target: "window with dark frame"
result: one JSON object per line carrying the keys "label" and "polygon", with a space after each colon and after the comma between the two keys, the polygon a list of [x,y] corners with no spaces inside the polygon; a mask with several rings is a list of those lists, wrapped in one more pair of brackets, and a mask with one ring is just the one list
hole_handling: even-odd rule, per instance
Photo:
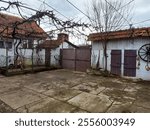
{"label": "window with dark frame", "polygon": [[23,41],[23,49],[27,49],[27,40],[23,40],[22,43]]}
{"label": "window with dark frame", "polygon": [[5,48],[4,43],[3,41],[0,41],[0,48]]}
{"label": "window with dark frame", "polygon": [[7,42],[5,43],[7,48],[10,49],[12,49],[12,42]]}
{"label": "window with dark frame", "polygon": [[28,40],[28,49],[32,49],[33,47],[33,40]]}

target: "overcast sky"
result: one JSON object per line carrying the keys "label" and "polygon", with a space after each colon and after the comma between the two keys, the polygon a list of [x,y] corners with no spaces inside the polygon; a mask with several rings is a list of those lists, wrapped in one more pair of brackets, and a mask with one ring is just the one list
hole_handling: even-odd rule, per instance
{"label": "overcast sky", "polygon": [[[131,5],[133,8],[133,23],[135,23],[145,20],[150,19],[150,0],[134,0],[134,3],[133,1]],[[65,0],[45,0],[46,4],[47,3],[58,10],[59,11],[68,17],[70,17],[75,18],[85,16],[82,14],[72,6]],[[85,7],[86,3],[90,0],[68,0],[70,1],[80,9],[84,12],[85,12],[85,8],[87,7]],[[39,5],[41,5],[41,1],[40,3],[39,0],[21,0],[22,2],[27,3],[27,4],[33,6],[31,7],[40,8],[38,9],[43,8]],[[143,23],[140,25],[135,25],[138,26],[150,26],[150,21]],[[127,3],[132,0],[125,0],[126,4]]]}
{"label": "overcast sky", "polygon": [[[145,20],[150,19],[150,0],[134,0],[134,2],[132,2],[133,12],[133,23],[136,23]],[[53,7],[66,16],[70,18],[74,18],[78,19],[84,17],[84,15],[82,14],[67,2],[67,0],[45,0],[46,4],[47,3],[51,6]],[[44,0],[17,0],[19,1],[26,4],[26,5],[31,7],[37,9],[41,10],[46,8],[50,10],[51,9],[47,6],[45,6],[39,1],[44,1]],[[90,0],[68,0],[71,2],[84,12],[86,7],[85,8],[86,3]],[[143,26],[150,26],[150,21],[146,22],[141,24]],[[126,0],[126,4],[127,3],[132,0]],[[4,4],[0,2],[1,7]],[[8,1],[16,1],[14,0],[5,0]],[[28,11],[23,11],[26,12]],[[140,25],[135,25],[138,26]]]}
{"label": "overcast sky", "polygon": [[[71,5],[67,2],[67,0],[17,0],[25,4],[27,5],[25,6],[31,6],[29,7],[34,8],[40,10],[46,10],[44,9],[52,10],[51,8],[46,5],[42,4],[42,2],[40,1],[44,1],[51,6],[56,9],[64,15],[69,18],[72,18],[76,20],[82,19],[84,23],[85,21],[85,16]],[[146,22],[139,24],[135,24],[134,26],[134,23],[138,23],[145,20],[150,19],[150,0],[134,0],[131,5],[133,9],[132,16],[132,22],[130,23],[133,23],[134,27],[141,27],[150,26],[150,20]],[[86,8],[85,6],[88,1],[91,1],[89,0],[69,0],[71,2],[81,10],[84,12],[86,12],[85,9]],[[27,10],[22,10],[24,13],[30,15],[30,14],[34,14],[34,12],[26,11]],[[65,20],[67,19],[54,11],[54,13],[56,13],[56,16],[64,19]],[[125,3],[127,3],[132,0],[125,0]],[[0,6],[2,6],[4,5],[1,1],[0,4]],[[11,12],[16,12],[11,9],[10,11]],[[5,0],[8,1],[16,1],[14,0]],[[45,29],[47,26],[44,27],[44,28]]]}

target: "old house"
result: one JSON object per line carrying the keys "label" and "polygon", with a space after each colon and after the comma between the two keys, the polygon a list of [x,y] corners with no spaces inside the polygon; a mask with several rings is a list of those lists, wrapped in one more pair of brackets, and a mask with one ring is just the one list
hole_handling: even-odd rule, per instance
{"label": "old house", "polygon": [[41,48],[42,50],[40,51],[47,51],[45,52],[46,54],[46,58],[47,64],[50,64],[52,66],[60,66],[61,63],[60,62],[61,50],[64,49],[73,49],[78,48],[78,47],[69,41],[69,37],[68,34],[63,33],[59,33],[57,39],[55,40],[46,40],[41,44],[37,47],[40,49]]}
{"label": "old house", "polygon": [[[22,18],[6,14],[2,13],[0,13],[0,67],[2,67],[6,66],[6,63],[10,66],[14,65],[14,59],[19,56],[26,56],[27,58],[31,58],[32,52],[34,50],[32,50],[36,45],[40,43],[44,40],[46,39],[47,35],[44,30],[40,27],[39,27],[35,21],[29,21],[23,22],[24,20]],[[8,59],[8,61],[5,60]]]}
{"label": "old house", "polygon": [[[124,77],[139,78],[146,80],[150,80],[150,28],[139,28],[135,29],[123,30],[118,31],[103,33],[94,33],[89,35],[89,40],[92,41],[92,49],[91,64],[92,68],[96,68],[97,64],[100,69],[104,69],[105,65],[104,48],[104,44],[106,43],[107,63],[107,70],[114,74],[119,75]],[[104,40],[107,41],[108,42],[104,42]]]}

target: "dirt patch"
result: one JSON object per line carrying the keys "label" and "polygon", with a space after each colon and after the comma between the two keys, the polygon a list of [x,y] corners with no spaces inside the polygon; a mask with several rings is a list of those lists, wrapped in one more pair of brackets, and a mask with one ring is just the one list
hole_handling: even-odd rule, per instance
{"label": "dirt patch", "polygon": [[134,96],[136,93],[135,94],[120,90],[116,89],[105,89],[102,93],[110,97],[110,99],[121,102],[129,102],[135,100]]}
{"label": "dirt patch", "polygon": [[145,86],[149,86],[150,85],[150,81],[138,81],[135,83],[140,84]]}
{"label": "dirt patch", "polygon": [[106,81],[102,81],[102,82],[98,84],[101,86],[103,86],[109,88],[113,88],[120,89],[124,89],[125,85],[125,84],[118,82]]}

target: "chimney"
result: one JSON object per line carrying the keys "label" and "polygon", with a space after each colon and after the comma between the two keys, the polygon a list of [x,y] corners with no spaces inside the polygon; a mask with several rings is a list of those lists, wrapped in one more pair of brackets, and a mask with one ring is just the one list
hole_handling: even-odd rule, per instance
{"label": "chimney", "polygon": [[58,36],[58,40],[61,40],[63,43],[65,40],[69,41],[69,37],[68,34],[63,33],[59,33]]}

